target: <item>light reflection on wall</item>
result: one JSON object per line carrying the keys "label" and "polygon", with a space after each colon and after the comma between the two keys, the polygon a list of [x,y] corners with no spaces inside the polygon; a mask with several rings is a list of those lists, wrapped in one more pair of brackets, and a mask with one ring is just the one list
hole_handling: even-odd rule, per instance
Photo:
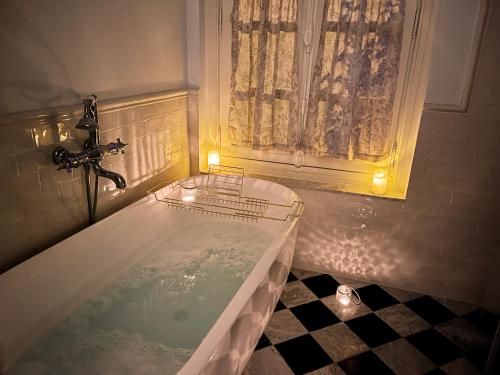
{"label": "light reflection on wall", "polygon": [[133,188],[141,184],[149,181],[154,177],[169,169],[184,170],[188,167],[186,122],[187,118],[186,111],[180,111],[173,115],[168,113],[146,121],[142,121],[132,124],[138,128],[142,128],[140,137],[131,139],[124,155],[109,165],[110,169],[119,171],[127,181],[129,187]]}
{"label": "light reflection on wall", "polygon": [[346,201],[347,195],[340,193],[329,193],[330,199],[326,201],[318,197],[317,192],[301,190],[299,193],[306,203],[303,220],[301,222],[294,261],[295,266],[310,269],[367,280],[383,281],[388,284],[398,284],[403,274],[407,256],[401,249],[405,243],[405,237],[401,226],[383,222],[379,217],[380,213],[377,209],[379,205],[375,199],[363,197],[358,197],[356,203]]}

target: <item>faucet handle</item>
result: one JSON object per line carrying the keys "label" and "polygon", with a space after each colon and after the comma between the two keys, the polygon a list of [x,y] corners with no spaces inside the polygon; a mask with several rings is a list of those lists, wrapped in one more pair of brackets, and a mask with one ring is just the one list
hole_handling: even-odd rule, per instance
{"label": "faucet handle", "polygon": [[108,154],[113,155],[117,155],[120,151],[123,155],[124,151],[123,149],[128,145],[125,143],[121,142],[120,138],[119,138],[115,141],[117,142],[112,142],[105,146],[103,146],[103,149],[106,155]]}
{"label": "faucet handle", "polygon": [[72,167],[70,163],[68,162],[64,165],[62,165],[57,168],[57,170],[59,170],[66,169],[67,173],[71,173]]}
{"label": "faucet handle", "polygon": [[127,143],[123,143],[120,138],[117,138],[117,142],[116,145],[117,149],[122,153],[120,154],[124,154],[125,153],[124,148],[128,145]]}
{"label": "faucet handle", "polygon": [[67,169],[65,170],[69,173],[70,173],[73,167],[72,163],[71,162],[71,155],[68,150],[61,146],[57,146],[54,150],[53,153],[52,158],[53,156],[53,162],[58,166],[57,170]]}

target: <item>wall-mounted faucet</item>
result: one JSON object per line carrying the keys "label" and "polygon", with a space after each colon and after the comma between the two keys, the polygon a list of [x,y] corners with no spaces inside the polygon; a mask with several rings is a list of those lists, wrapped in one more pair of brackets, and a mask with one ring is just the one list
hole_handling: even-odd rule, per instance
{"label": "wall-mounted faucet", "polygon": [[[91,224],[95,222],[95,216],[97,204],[97,198],[99,186],[99,177],[103,177],[112,180],[118,189],[124,189],[126,186],[126,181],[120,174],[104,169],[100,164],[101,160],[107,155],[115,155],[119,153],[124,153],[124,149],[127,145],[118,138],[116,142],[112,142],[106,145],[100,145],[97,106],[97,98],[94,94],[83,99],[83,116],[75,127],[78,129],[89,131],[89,137],[84,143],[83,150],[77,153],[73,153],[61,146],[56,147],[53,152],[53,160],[59,169],[64,169],[69,173],[75,168],[83,166],[85,173],[85,178],[89,216],[89,220]],[[93,200],[90,191],[90,169],[95,173],[95,186]]]}

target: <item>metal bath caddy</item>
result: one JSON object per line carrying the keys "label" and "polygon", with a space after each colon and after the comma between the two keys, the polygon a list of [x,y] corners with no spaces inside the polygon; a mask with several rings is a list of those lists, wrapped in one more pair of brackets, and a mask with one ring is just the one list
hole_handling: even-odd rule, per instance
{"label": "metal bath caddy", "polygon": [[157,201],[166,203],[167,207],[179,211],[214,216],[234,220],[251,222],[255,223],[262,219],[286,222],[288,219],[298,217],[302,214],[304,206],[303,202],[296,200],[288,204],[282,204],[274,203],[269,200],[242,195],[243,188],[244,170],[240,168],[227,166],[211,166],[204,185],[192,187],[185,184],[190,180],[176,184],[166,189],[157,190],[158,186],[152,188],[148,193],[153,195]]}

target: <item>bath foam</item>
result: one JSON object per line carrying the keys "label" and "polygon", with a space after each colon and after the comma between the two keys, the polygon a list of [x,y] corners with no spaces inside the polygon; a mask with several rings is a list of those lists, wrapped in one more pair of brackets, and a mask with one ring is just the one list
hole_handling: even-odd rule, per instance
{"label": "bath foam", "polygon": [[8,373],[13,374],[49,374],[53,373],[76,374],[101,373],[112,374],[135,373],[175,373],[184,365],[244,281],[273,239],[272,235],[253,225],[231,222],[194,222],[191,226],[182,228],[173,234],[165,234],[148,253],[98,294],[87,301],[29,349]]}

